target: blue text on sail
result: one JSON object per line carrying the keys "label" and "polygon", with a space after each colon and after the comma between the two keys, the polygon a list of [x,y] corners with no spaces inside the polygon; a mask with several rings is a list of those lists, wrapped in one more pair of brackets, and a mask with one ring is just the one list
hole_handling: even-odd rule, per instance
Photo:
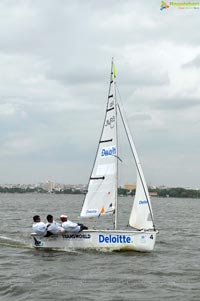
{"label": "blue text on sail", "polygon": [[112,147],[103,148],[101,152],[101,157],[105,157],[112,156],[116,155],[116,146],[110,146]]}

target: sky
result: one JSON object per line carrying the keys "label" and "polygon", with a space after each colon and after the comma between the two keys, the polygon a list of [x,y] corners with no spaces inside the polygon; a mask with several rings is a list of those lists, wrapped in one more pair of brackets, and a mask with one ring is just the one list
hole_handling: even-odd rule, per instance
{"label": "sky", "polygon": [[[13,183],[33,183],[44,182],[48,180],[61,183],[86,184],[90,174],[104,117],[109,83],[111,58],[114,57],[117,73],[117,83],[146,179],[149,185],[199,188],[200,108],[200,9],[181,9],[175,6],[160,10],[161,1],[119,0],[0,0],[0,7],[0,184]],[[132,179],[126,179],[130,184]]]}

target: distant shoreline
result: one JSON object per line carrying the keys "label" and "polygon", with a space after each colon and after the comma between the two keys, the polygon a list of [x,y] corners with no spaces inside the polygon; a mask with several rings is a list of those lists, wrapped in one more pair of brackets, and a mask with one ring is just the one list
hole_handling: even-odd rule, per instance
{"label": "distant shoreline", "polygon": [[[149,188],[149,192],[150,196],[156,197],[173,198],[196,198],[194,199],[200,198],[200,190],[198,189],[187,189],[179,187],[175,188]],[[56,190],[52,189],[51,191],[46,190],[40,187],[31,188],[31,187],[22,188],[20,187],[4,187],[0,186],[0,193],[17,193],[21,194],[28,193],[37,193],[50,194],[48,193],[55,194],[83,194],[83,195],[87,193],[86,189],[83,190],[71,188],[60,190]],[[118,195],[123,196],[134,196],[135,192],[135,190],[130,190],[122,188],[118,188]]]}

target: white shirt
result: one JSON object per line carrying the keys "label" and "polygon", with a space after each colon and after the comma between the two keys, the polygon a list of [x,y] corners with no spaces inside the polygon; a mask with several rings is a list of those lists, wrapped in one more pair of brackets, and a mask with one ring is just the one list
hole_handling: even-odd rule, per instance
{"label": "white shirt", "polygon": [[62,229],[63,227],[65,231],[70,232],[80,232],[80,228],[81,229],[79,225],[76,223],[72,222],[68,220],[68,221],[62,223]]}
{"label": "white shirt", "polygon": [[34,223],[32,227],[33,231],[37,234],[43,236],[45,236],[47,233],[47,231],[45,223],[41,222],[36,222],[38,223]]}
{"label": "white shirt", "polygon": [[53,234],[56,234],[63,231],[63,230],[59,223],[58,223],[54,221],[51,223],[47,223],[46,225],[47,227],[48,225],[47,230]]}

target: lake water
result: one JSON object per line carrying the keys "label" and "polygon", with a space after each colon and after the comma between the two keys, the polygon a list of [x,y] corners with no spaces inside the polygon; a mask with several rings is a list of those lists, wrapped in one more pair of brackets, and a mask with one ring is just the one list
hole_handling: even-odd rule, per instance
{"label": "lake water", "polygon": [[[47,214],[52,213],[56,219],[61,214],[67,214],[71,220],[77,220],[82,204],[83,196],[77,195],[31,194],[0,194],[0,217],[1,221],[0,236],[0,300],[30,300],[102,300],[106,301],[115,300],[139,300],[143,301],[148,300],[158,301],[167,300],[200,300],[200,245],[199,222],[200,200],[190,199],[152,199],[152,203],[156,225],[160,232],[157,238],[155,249],[152,253],[122,252],[87,252],[83,251],[75,252],[41,251],[32,248],[30,235],[33,215],[39,213],[44,221]],[[127,224],[129,211],[132,204],[132,199],[124,197],[119,199],[119,204],[122,213],[119,221],[122,226]]]}

